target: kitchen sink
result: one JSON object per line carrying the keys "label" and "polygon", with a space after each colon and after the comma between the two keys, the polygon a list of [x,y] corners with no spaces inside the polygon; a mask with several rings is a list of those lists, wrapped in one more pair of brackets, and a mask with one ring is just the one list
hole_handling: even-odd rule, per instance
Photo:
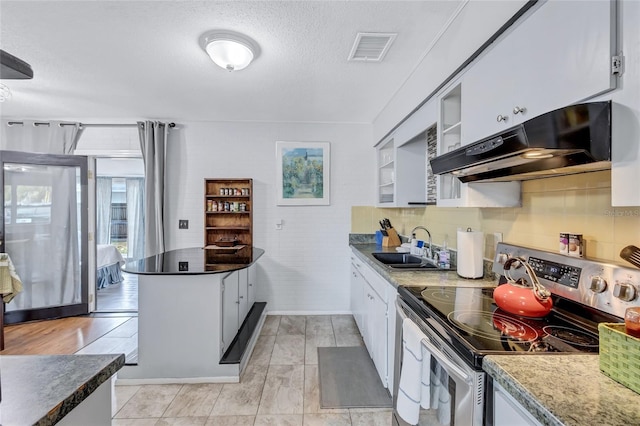
{"label": "kitchen sink", "polygon": [[439,270],[438,265],[424,258],[407,253],[376,252],[371,254],[378,262],[391,269],[404,269],[433,270]]}

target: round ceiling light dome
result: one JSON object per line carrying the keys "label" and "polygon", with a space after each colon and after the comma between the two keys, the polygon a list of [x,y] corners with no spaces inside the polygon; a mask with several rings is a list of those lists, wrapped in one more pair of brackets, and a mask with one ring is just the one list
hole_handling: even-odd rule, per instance
{"label": "round ceiling light dome", "polygon": [[259,47],[255,41],[242,34],[226,30],[214,30],[203,34],[200,38],[200,45],[215,64],[229,71],[237,71],[246,68],[259,55],[260,51]]}

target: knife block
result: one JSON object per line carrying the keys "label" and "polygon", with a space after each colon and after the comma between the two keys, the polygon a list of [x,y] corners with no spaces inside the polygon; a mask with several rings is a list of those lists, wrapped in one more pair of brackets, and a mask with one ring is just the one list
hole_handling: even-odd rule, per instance
{"label": "knife block", "polygon": [[394,228],[388,228],[387,230],[386,228],[387,236],[383,237],[382,246],[385,247],[396,247],[401,245],[401,241],[397,233]]}

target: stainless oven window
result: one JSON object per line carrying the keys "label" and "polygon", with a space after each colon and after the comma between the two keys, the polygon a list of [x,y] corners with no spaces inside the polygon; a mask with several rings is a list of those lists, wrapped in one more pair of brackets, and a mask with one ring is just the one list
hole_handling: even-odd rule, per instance
{"label": "stainless oven window", "polygon": [[[402,302],[398,299],[397,303],[396,342],[396,360],[395,371],[398,378],[402,367],[402,323],[406,317],[413,321],[425,334],[429,341],[423,343],[430,356],[431,399],[429,409],[420,409],[418,426],[428,425],[453,426],[459,425],[470,426],[479,426],[483,425],[484,379],[485,375],[482,371],[478,372],[469,366],[431,330],[429,326],[419,318]],[[409,425],[394,411],[394,423],[403,426]],[[397,388],[394,397],[394,408],[397,394]]]}

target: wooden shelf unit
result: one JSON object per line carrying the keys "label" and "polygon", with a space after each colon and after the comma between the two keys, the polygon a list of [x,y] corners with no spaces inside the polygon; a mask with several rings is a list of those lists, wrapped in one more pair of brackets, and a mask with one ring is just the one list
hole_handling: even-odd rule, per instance
{"label": "wooden shelf unit", "polygon": [[[221,266],[231,264],[235,265],[250,263],[252,255],[253,235],[253,191],[252,178],[227,178],[221,179],[205,178],[204,199],[204,246],[206,268],[210,270],[218,270]],[[210,205],[216,203],[219,207],[225,203],[231,203],[229,210],[211,209]],[[219,191],[234,188],[233,194],[223,195]],[[238,241],[232,246],[227,248],[228,242],[234,240]],[[244,210],[240,210],[240,204],[244,205]],[[240,194],[236,193],[235,189],[239,190]],[[244,189],[245,194],[241,194]]]}

